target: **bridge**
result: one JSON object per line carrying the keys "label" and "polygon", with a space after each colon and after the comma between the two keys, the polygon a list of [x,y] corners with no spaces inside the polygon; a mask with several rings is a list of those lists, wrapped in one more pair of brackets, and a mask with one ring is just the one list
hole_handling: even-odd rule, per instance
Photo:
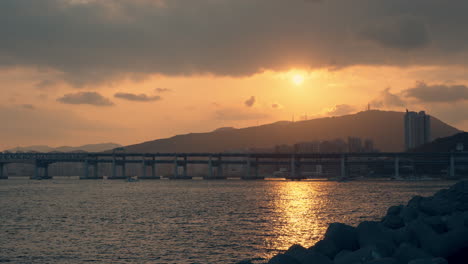
{"label": "bridge", "polygon": [[345,179],[349,177],[349,169],[353,166],[373,166],[390,167],[392,171],[392,177],[399,178],[402,168],[418,165],[436,166],[446,172],[448,178],[456,178],[457,167],[461,166],[466,169],[468,164],[468,152],[436,153],[409,153],[403,152],[401,153],[0,153],[0,180],[9,178],[4,174],[4,167],[9,164],[30,164],[34,166],[34,172],[30,179],[51,179],[49,172],[49,165],[57,163],[82,163],[82,172],[81,179],[102,179],[103,175],[98,175],[98,167],[102,164],[111,164],[111,170],[109,179],[126,179],[126,166],[131,163],[141,167],[141,173],[137,176],[142,179],[160,179],[157,170],[160,165],[165,164],[173,167],[173,173],[167,178],[174,179],[189,179],[193,177],[188,175],[187,166],[191,164],[205,165],[207,169],[204,179],[224,179],[228,178],[223,173],[223,167],[229,165],[235,165],[243,167],[243,175],[238,175],[242,179],[248,180],[265,179],[259,173],[259,167],[276,165],[288,168],[286,179],[297,180],[306,178],[301,168],[310,165],[331,166],[337,169],[336,178]]}

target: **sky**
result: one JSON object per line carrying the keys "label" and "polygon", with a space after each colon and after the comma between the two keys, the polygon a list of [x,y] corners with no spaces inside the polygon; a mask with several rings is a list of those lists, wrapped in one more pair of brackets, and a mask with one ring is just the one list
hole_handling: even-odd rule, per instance
{"label": "sky", "polygon": [[372,109],[403,111],[407,109],[418,111],[423,110],[462,130],[468,130],[468,23],[468,0],[287,0],[1,0],[0,5],[0,105],[0,149],[32,145],[78,145],[91,143],[114,142],[125,145],[193,132],[206,132],[222,127],[242,127],[259,125],[282,120],[298,120],[349,114],[364,110],[369,103]]}

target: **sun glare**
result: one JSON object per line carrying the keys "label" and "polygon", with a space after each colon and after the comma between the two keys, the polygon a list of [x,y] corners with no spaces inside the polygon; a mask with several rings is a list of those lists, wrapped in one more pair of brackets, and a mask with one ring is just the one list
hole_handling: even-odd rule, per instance
{"label": "sun glare", "polygon": [[299,85],[303,84],[304,80],[304,79],[303,75],[299,74],[295,74],[294,76],[293,74],[292,80],[294,84],[299,86]]}

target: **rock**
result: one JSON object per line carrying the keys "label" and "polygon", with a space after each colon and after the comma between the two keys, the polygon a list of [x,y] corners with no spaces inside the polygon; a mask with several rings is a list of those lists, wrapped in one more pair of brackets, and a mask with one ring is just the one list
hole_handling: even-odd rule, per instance
{"label": "rock", "polygon": [[418,259],[410,261],[408,264],[448,264],[447,260],[446,260],[442,258],[427,258],[423,259]]}
{"label": "rock", "polygon": [[461,212],[456,212],[452,214],[452,215],[444,217],[445,219],[445,223],[448,230],[457,230],[465,227],[465,221],[464,214]]}
{"label": "rock", "polygon": [[448,263],[453,264],[465,264],[467,263],[468,255],[468,247],[460,249],[449,256],[447,258]]}
{"label": "rock", "polygon": [[291,247],[283,254],[289,256],[290,256],[297,260],[299,263],[304,264],[332,264],[333,262],[327,257],[313,250],[307,249],[299,245],[295,245]]}
{"label": "rock", "polygon": [[468,247],[468,228],[462,228],[457,230],[453,230],[446,233],[438,236],[438,237],[431,241],[424,241],[421,246],[430,253],[435,256],[442,257],[446,258],[454,254],[458,251],[464,248]]}
{"label": "rock", "polygon": [[430,226],[434,231],[440,234],[446,232],[447,232],[447,228],[446,224],[441,216],[434,216],[430,217],[422,218],[422,221],[426,224]]}
{"label": "rock", "polygon": [[458,229],[454,229],[442,234],[438,234],[434,231],[427,225],[421,220],[417,220],[412,223],[410,227],[411,231],[414,235],[417,240],[419,245],[423,249],[428,253],[434,256],[441,257],[447,257],[460,249],[468,246],[468,229],[463,226],[459,227]]}
{"label": "rock", "polygon": [[301,264],[300,262],[293,257],[283,254],[279,254],[275,256],[267,263],[270,264]]}
{"label": "rock", "polygon": [[392,232],[384,227],[378,222],[368,222],[363,222],[357,226],[358,242],[360,247],[372,246],[376,248],[376,249],[382,257],[388,257],[392,255],[395,249],[395,245]]}
{"label": "rock", "polygon": [[335,257],[334,262],[336,264],[359,264],[368,262],[373,260],[377,258],[375,257],[374,252],[374,248],[372,247],[365,247],[357,250],[353,252],[346,252],[342,255],[341,252]]}
{"label": "rock", "polygon": [[381,259],[377,259],[364,263],[367,264],[398,264],[397,260],[393,258],[379,258]]}
{"label": "rock", "polygon": [[405,224],[402,218],[398,215],[388,215],[384,217],[383,223],[384,225],[389,228],[396,229],[403,227]]}
{"label": "rock", "polygon": [[331,260],[327,257],[319,253],[315,252],[310,252],[310,253],[300,260],[301,264],[333,264],[333,261]]}
{"label": "rock", "polygon": [[407,223],[407,224],[414,220],[418,218],[419,213],[418,209],[413,207],[404,207],[401,211],[400,215],[405,223]]}
{"label": "rock", "polygon": [[468,227],[468,211],[464,211],[466,212],[463,212],[464,220],[465,227]]}
{"label": "rock", "polygon": [[341,223],[331,223],[328,228],[325,235],[325,240],[329,240],[333,242],[337,249],[340,251],[345,249],[350,250],[355,250],[358,248],[357,233],[355,228]]}
{"label": "rock", "polygon": [[313,250],[326,256],[331,259],[335,259],[334,258],[339,251],[333,242],[333,241],[325,239],[318,242],[313,246]]}
{"label": "rock", "polygon": [[448,190],[451,195],[452,199],[455,203],[454,203],[457,210],[462,211],[468,211],[468,181],[464,181],[458,182],[458,183],[454,185]]}
{"label": "rock", "polygon": [[413,260],[418,259],[432,258],[434,256],[432,256],[421,249],[417,248],[410,244],[404,243],[400,245],[400,246],[396,251],[393,257],[400,263],[407,263]]}
{"label": "rock", "polygon": [[399,229],[393,230],[392,234],[393,240],[395,245],[398,246],[403,243],[408,243],[413,244],[416,242],[417,242],[414,237],[411,233],[408,226],[406,226]]}
{"label": "rock", "polygon": [[420,203],[424,198],[422,196],[416,195],[418,196],[415,196],[411,199],[410,200],[407,205],[407,207],[412,208],[419,210]]}
{"label": "rock", "polygon": [[419,204],[419,209],[423,212],[427,214],[432,216],[435,215],[444,215],[449,214],[455,211],[456,207],[456,206],[453,202],[448,199],[446,199],[440,195],[441,196],[436,196],[422,199]]}
{"label": "rock", "polygon": [[387,211],[387,215],[399,215],[401,211],[404,207],[403,205],[398,205],[400,206],[394,206],[390,207]]}

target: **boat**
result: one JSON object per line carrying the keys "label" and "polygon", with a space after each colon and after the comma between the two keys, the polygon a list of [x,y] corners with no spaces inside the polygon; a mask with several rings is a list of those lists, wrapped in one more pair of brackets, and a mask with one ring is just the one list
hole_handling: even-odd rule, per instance
{"label": "boat", "polygon": [[127,182],[137,182],[140,180],[138,178],[134,177],[128,177],[127,180]]}

